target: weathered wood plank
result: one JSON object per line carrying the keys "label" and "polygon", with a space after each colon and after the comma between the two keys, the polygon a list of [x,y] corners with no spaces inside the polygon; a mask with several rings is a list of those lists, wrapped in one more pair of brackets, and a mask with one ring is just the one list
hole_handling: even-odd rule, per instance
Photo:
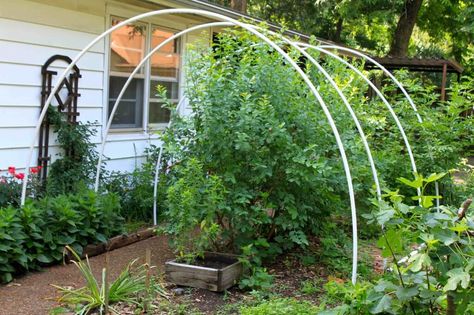
{"label": "weathered wood plank", "polygon": [[224,262],[230,264],[222,268],[212,268],[180,263],[173,261],[167,262],[165,265],[165,270],[168,280],[178,285],[207,289],[213,291],[221,292],[233,286],[240,277],[242,273],[242,264],[237,260],[237,256],[215,253],[205,253],[205,260]]}

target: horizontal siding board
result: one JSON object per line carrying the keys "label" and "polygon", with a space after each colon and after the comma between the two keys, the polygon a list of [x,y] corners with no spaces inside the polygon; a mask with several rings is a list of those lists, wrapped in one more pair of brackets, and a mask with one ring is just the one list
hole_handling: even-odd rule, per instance
{"label": "horizontal siding board", "polygon": [[[18,85],[35,86],[40,87],[42,83],[41,66],[37,65],[14,64],[8,63],[0,63],[0,84],[7,85]],[[103,71],[89,71],[80,69],[82,77],[79,80],[79,88],[96,89],[103,89]],[[58,72],[58,75],[62,74],[65,68],[55,67],[49,67],[50,70]]]}
{"label": "horizontal siding board", "polygon": [[[69,56],[72,60],[79,54],[80,50],[76,50],[59,48],[22,43],[0,40],[0,62],[9,63],[35,65],[42,65],[52,56],[57,54]],[[102,71],[104,68],[104,53],[88,52],[78,61],[78,66],[80,69]]]}
{"label": "horizontal siding board", "polygon": [[[40,87],[25,86],[11,85],[0,85],[0,105],[18,106],[25,105],[35,105],[39,106],[41,101],[40,97],[41,91]],[[78,99],[78,105],[80,108],[83,104],[92,105],[98,105],[102,104],[102,90],[83,89],[79,89],[79,93],[82,95]],[[55,100],[52,104],[57,104]],[[100,117],[97,118],[100,120]]]}
{"label": "horizontal siding board", "polygon": [[[34,128],[36,124],[39,117],[40,109],[39,107],[0,107],[0,129],[9,128]],[[79,108],[80,115],[78,118],[79,121],[86,122],[91,122],[98,121],[102,114],[102,108],[89,108]],[[21,117],[21,119],[17,118]]]}
{"label": "horizontal siding board", "polygon": [[[58,27],[54,27],[20,21],[10,20],[11,19],[0,18],[0,39],[3,40],[45,46],[77,50],[81,50],[96,38],[95,34],[86,33],[78,31],[70,30]],[[90,51],[102,53],[104,52],[104,41],[101,41],[93,46]]]}

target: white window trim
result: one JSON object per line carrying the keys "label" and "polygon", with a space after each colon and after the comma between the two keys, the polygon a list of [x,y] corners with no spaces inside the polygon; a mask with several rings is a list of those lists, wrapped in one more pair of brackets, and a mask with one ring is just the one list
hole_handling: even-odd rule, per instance
{"label": "white window trim", "polygon": [[[143,137],[149,139],[158,137],[156,132],[165,129],[168,123],[148,123],[149,114],[150,88],[148,79],[158,79],[162,81],[177,82],[169,77],[150,77],[150,64],[148,59],[145,65],[145,73],[134,76],[145,80],[142,121],[142,127],[136,128],[111,128],[108,134],[142,134]],[[102,137],[104,135],[106,124],[108,120],[110,75],[127,76],[123,73],[118,73],[110,70],[110,38],[108,35],[103,42],[105,46],[103,88],[103,103],[102,118],[104,123],[102,125]],[[149,19],[139,22],[147,25],[146,54],[150,51],[152,28],[154,26],[175,32],[184,29],[187,25],[178,21],[183,19],[172,16],[162,18],[161,15],[159,19]],[[113,18],[119,18],[126,19],[130,17],[144,12],[143,8],[126,6],[119,5],[115,3],[109,3],[106,8],[105,29],[109,29]],[[184,59],[184,50],[186,37],[180,38],[178,50],[181,57],[180,59],[178,85],[178,95],[180,99],[183,95],[182,87]]]}

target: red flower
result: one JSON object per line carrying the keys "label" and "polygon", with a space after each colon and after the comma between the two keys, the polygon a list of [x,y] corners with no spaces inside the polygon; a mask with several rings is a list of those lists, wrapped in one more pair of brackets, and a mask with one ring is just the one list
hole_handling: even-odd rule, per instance
{"label": "red flower", "polygon": [[17,173],[19,174],[15,174],[15,178],[22,180],[23,180],[25,176],[24,173]]}
{"label": "red flower", "polygon": [[15,174],[16,170],[14,166],[10,166],[9,168],[8,166],[8,172],[13,175]]}
{"label": "red flower", "polygon": [[30,171],[32,174],[37,174],[39,171],[39,167],[32,167],[31,166]]}

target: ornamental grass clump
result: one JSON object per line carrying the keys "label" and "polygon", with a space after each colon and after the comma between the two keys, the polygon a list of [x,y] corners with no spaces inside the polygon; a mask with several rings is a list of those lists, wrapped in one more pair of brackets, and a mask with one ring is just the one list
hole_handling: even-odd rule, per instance
{"label": "ornamental grass clump", "polygon": [[95,278],[87,256],[85,262],[81,260],[79,256],[70,246],[66,248],[72,253],[77,260],[73,262],[79,270],[86,283],[84,287],[76,289],[69,287],[53,286],[58,289],[61,295],[58,301],[72,308],[77,315],[86,315],[93,311],[103,314],[121,314],[114,306],[115,303],[122,302],[129,305],[141,305],[143,301],[149,300],[149,294],[158,295],[164,297],[168,296],[162,285],[156,282],[156,277],[152,276],[150,272],[151,267],[147,264],[136,266],[136,260],[130,262],[115,280],[109,283],[108,276],[109,269],[103,267],[100,282]]}

